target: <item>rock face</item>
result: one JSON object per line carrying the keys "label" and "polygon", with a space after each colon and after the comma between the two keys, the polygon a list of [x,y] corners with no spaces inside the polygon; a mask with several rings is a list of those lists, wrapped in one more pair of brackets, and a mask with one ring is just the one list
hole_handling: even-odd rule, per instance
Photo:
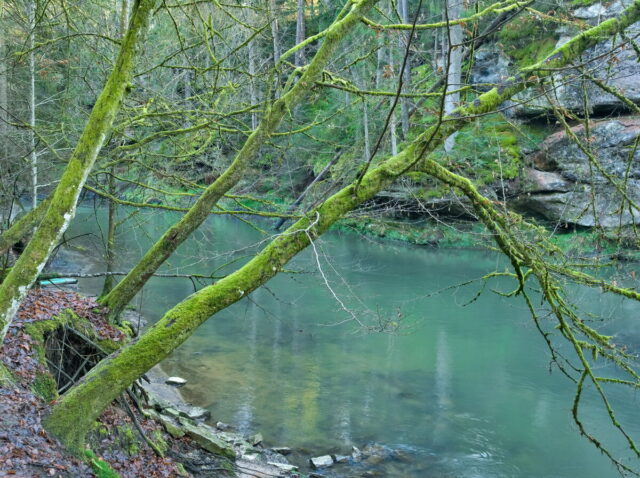
{"label": "rock face", "polygon": [[573,133],[591,150],[591,154],[597,161],[596,165],[564,131],[555,133],[542,142],[540,151],[531,158],[535,169],[526,170],[521,192],[512,205],[525,212],[533,212],[551,221],[590,227],[596,225],[611,227],[640,223],[640,212],[630,211],[628,199],[640,204],[640,148],[636,148],[636,139],[640,134],[640,117],[622,117],[618,119],[594,122],[590,126],[590,137],[586,139],[585,127],[581,126],[572,128]]}
{"label": "rock face", "polygon": [[476,88],[481,91],[487,91],[503,82],[510,76],[509,71],[509,61],[498,46],[494,44],[489,44],[483,46],[476,51],[472,71],[472,81]]}
{"label": "rock face", "polygon": [[[579,61],[588,73],[610,87],[621,92],[629,99],[637,104],[640,103],[640,65],[633,47],[622,38],[617,38],[601,42],[586,51]],[[547,87],[547,95],[560,106],[573,111],[583,111],[585,106],[583,91],[587,93],[587,110],[591,113],[600,114],[618,110],[629,110],[622,101],[615,96],[606,92],[590,81],[573,80],[581,74],[575,70],[568,70],[554,76],[554,84]],[[572,15],[579,20],[595,25],[607,19],[617,17],[632,0],[617,0],[608,5],[598,3],[575,10]],[[515,97],[517,101],[522,103],[513,110],[517,116],[529,116],[548,113],[550,109],[549,101],[541,91],[533,89]],[[560,30],[557,46],[564,44],[578,32],[573,30]],[[640,21],[628,29],[627,35],[633,38],[640,30]]]}

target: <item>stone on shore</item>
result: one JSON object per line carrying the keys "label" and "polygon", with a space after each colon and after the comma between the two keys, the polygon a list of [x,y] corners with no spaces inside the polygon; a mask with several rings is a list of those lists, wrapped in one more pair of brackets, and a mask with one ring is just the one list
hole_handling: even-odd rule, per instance
{"label": "stone on shore", "polygon": [[184,386],[187,382],[187,380],[181,377],[175,376],[171,376],[173,377],[168,377],[165,381],[166,384],[178,387]]}
{"label": "stone on shore", "polygon": [[332,466],[334,462],[333,463],[333,458],[329,455],[324,455],[322,456],[314,457],[310,459],[310,463],[312,467],[316,469],[325,468]]}
{"label": "stone on shore", "polygon": [[291,454],[292,451],[291,448],[287,447],[273,447],[270,449],[274,452],[285,456]]}
{"label": "stone on shore", "polygon": [[247,440],[251,445],[255,446],[263,442],[263,437],[261,433],[258,433],[248,437]]}
{"label": "stone on shore", "polygon": [[232,459],[236,459],[236,452],[231,444],[219,437],[215,429],[206,425],[200,424],[196,425],[191,423],[186,419],[181,419],[180,423],[186,434],[196,441],[204,449],[212,453],[225,456]]}

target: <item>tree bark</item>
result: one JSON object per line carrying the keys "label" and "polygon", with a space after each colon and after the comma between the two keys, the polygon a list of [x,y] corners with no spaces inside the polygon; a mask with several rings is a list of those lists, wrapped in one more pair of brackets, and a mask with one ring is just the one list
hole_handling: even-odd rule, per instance
{"label": "tree bark", "polygon": [[75,214],[77,201],[82,188],[112,125],[129,85],[133,70],[136,50],[142,39],[155,4],[157,0],[139,0],[136,5],[129,30],[123,41],[114,67],[103,90],[98,98],[52,198],[51,203],[33,237],[7,277],[0,286],[0,343],[4,340],[5,335],[14,315],[30,287],[37,278],[53,250]]}
{"label": "tree bark", "polygon": [[224,194],[237,184],[249,164],[256,156],[260,148],[276,129],[284,117],[309,95],[311,87],[320,76],[324,68],[350,29],[359,22],[369,8],[374,4],[376,0],[363,0],[352,8],[347,15],[343,16],[330,27],[320,48],[297,82],[268,108],[258,126],[247,139],[228,169],[207,188],[196,202],[180,220],[166,231],[160,239],[153,245],[125,278],[100,302],[109,308],[110,320],[114,320],[140,290],[146,282],[162,264],[207,218],[211,209]]}
{"label": "tree bark", "polygon": [[429,156],[450,135],[474,119],[474,115],[490,113],[517,93],[536,84],[555,69],[566,65],[581,54],[585,49],[633,24],[640,19],[640,0],[636,0],[618,19],[612,19],[580,34],[553,52],[549,57],[533,66],[521,69],[518,76],[508,79],[504,84],[481,95],[470,105],[460,106],[442,122],[428,128],[399,154],[388,159],[356,181],[335,194],[294,224],[274,240],[244,266],[214,284],[204,288],[188,297],[165,314],[163,318],[146,332],[98,364],[80,382],[61,397],[44,422],[46,429],[72,448],[81,449],[87,431],[105,407],[145,372],[166,357],[189,337],[195,329],[213,315],[244,297],[276,275],[288,261],[324,232],[339,218],[373,196],[407,171],[417,167],[472,196],[476,207],[494,210],[492,202],[480,195],[469,180],[450,172]]}

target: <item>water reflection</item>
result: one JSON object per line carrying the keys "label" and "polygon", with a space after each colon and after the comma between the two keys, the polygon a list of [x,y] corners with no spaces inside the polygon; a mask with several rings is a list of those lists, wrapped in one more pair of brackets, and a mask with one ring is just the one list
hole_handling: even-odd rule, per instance
{"label": "water reflection", "polygon": [[[390,317],[399,309],[413,322],[412,332],[395,335],[365,334],[348,324],[336,327],[318,326],[345,319],[320,278],[313,274],[277,276],[268,286],[209,320],[164,363],[169,372],[189,379],[183,391],[192,402],[211,409],[215,421],[231,422],[243,430],[263,432],[267,444],[285,445],[315,453],[346,453],[353,446],[375,441],[406,452],[410,459],[386,464],[383,477],[437,477],[600,478],[616,475],[610,463],[577,434],[569,413],[574,387],[558,373],[548,374],[548,353],[521,303],[486,292],[470,306],[463,307],[478,290],[474,286],[429,296],[431,293],[502,267],[496,256],[470,251],[437,251],[360,241],[352,236],[329,235],[322,244],[340,278],[326,269],[342,300],[352,310],[366,314],[361,299],[369,309]],[[260,239],[255,231],[232,220],[213,220],[192,243],[185,244],[167,267],[207,273],[229,260],[221,254],[226,250],[237,250]],[[632,346],[640,344],[638,305],[580,290],[579,304],[614,320],[604,328]],[[153,320],[192,291],[191,282],[153,279],[143,294],[144,313]],[[127,267],[169,220],[159,216],[155,231],[122,237],[121,267]],[[611,441],[615,435],[594,399],[588,399],[581,410],[593,426]],[[640,411],[636,398],[620,395],[617,405],[622,417],[639,433]],[[314,270],[314,257],[302,252],[289,267],[305,271]]]}

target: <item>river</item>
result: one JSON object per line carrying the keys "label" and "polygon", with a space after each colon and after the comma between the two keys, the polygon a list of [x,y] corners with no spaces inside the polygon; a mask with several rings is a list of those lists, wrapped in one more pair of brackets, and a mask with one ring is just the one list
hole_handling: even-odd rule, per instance
{"label": "river", "polygon": [[[351,447],[376,442],[402,452],[405,459],[380,465],[380,476],[440,478],[448,477],[597,478],[617,476],[610,462],[578,434],[570,414],[575,386],[556,370],[549,372],[549,354],[522,301],[491,293],[491,287],[506,291],[513,285],[505,281],[494,282],[474,301],[482,282],[453,287],[506,266],[495,253],[463,250],[436,250],[391,243],[382,244],[351,234],[330,233],[287,266],[292,272],[283,273],[253,294],[208,321],[162,364],[167,372],[189,380],[182,390],[187,399],[211,410],[214,421],[229,422],[245,432],[261,431],[267,444],[296,448],[299,457],[325,453],[350,453]],[[216,274],[228,273],[246,260],[265,236],[237,219],[212,218],[183,246],[164,268],[166,272]],[[620,334],[632,347],[640,342],[639,305],[576,287],[572,295],[576,303],[607,320],[601,326]],[[143,213],[132,218],[118,238],[118,269],[126,269],[177,215]],[[153,278],[134,304],[152,321],[195,289],[189,279]],[[90,208],[82,206],[66,237],[90,233],[71,241],[100,252],[101,233]],[[586,423],[619,452],[625,448],[593,397],[587,397],[581,409]],[[621,419],[640,438],[640,414],[637,396],[613,393],[613,399]],[[367,332],[355,318],[366,325],[399,324],[395,333]],[[95,292],[100,289],[101,279],[82,280],[81,290]]]}

